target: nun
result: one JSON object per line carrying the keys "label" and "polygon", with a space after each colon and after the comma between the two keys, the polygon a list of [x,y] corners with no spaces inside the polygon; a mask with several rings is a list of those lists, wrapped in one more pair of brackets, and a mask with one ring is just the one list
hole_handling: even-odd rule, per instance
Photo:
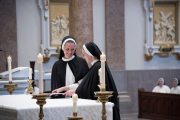
{"label": "nun", "polygon": [[170,91],[170,93],[175,94],[180,94],[180,87],[178,86],[179,84],[179,80],[176,78],[175,77],[172,81],[173,86]]}
{"label": "nun", "polygon": [[[75,91],[79,98],[86,99],[97,100],[97,96],[96,98],[94,92],[99,91],[100,91],[99,87],[97,86],[101,83],[100,82],[98,74],[98,70],[101,68],[100,55],[102,54],[98,47],[95,43],[91,42],[87,43],[88,44],[83,45],[82,54],[83,54],[83,58],[85,59],[87,63],[91,63],[92,66],[88,72],[84,77],[82,82],[80,84],[76,90],[70,90],[63,94],[70,97],[73,93]],[[112,76],[108,66],[106,62],[105,64],[105,77],[106,87],[106,91],[113,91],[113,97],[111,97],[110,96],[109,101],[114,103],[113,112],[113,120],[120,120],[119,108],[118,93]]]}
{"label": "nun", "polygon": [[88,72],[89,68],[86,61],[82,58],[78,57],[75,52],[76,46],[76,42],[74,37],[70,36],[66,36],[62,41],[60,52],[59,60],[58,61],[54,63],[52,70],[51,81],[51,89],[52,93],[57,93],[70,90],[75,90],[78,86],[84,75]]}
{"label": "nun", "polygon": [[158,81],[158,86],[155,87],[152,92],[163,93],[170,93],[170,88],[167,86],[166,86],[163,78],[159,78]]}

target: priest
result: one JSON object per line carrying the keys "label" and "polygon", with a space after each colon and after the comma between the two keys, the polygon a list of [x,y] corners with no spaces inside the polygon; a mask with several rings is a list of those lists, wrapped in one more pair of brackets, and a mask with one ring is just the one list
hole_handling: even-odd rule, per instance
{"label": "priest", "polygon": [[78,57],[75,52],[76,46],[76,42],[74,37],[70,36],[66,36],[62,41],[62,45],[61,46],[59,59],[58,61],[54,63],[52,70],[51,81],[51,89],[52,93],[57,93],[69,90],[75,90],[78,86],[80,82],[83,77],[87,72],[89,69],[89,68],[86,61],[82,58]]}
{"label": "priest", "polygon": [[[88,72],[84,77],[83,80],[76,90],[70,90],[63,94],[70,97],[75,91],[77,93],[79,98],[86,99],[88,99],[97,100],[97,96],[96,98],[94,92],[99,91],[100,91],[99,87],[97,86],[100,84],[100,80],[98,74],[99,69],[101,68],[100,55],[102,54],[98,47],[95,43],[91,42],[88,43],[84,45],[82,50],[83,58],[88,62],[86,63],[91,63],[92,66]],[[109,69],[107,63],[105,63],[105,75],[106,91],[113,91],[113,96],[109,98],[109,101],[114,103],[113,112],[113,120],[120,120],[119,107],[118,94],[113,78]]]}

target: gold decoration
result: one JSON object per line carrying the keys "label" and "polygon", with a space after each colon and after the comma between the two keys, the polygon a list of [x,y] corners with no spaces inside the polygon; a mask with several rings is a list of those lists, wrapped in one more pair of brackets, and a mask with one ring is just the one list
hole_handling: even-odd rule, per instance
{"label": "gold decoration", "polygon": [[146,44],[146,38],[144,43]]}
{"label": "gold decoration", "polygon": [[46,0],[46,6],[50,5],[49,4],[49,0]]}
{"label": "gold decoration", "polygon": [[43,56],[43,63],[45,63],[49,62],[50,58],[48,55],[50,50],[47,48],[45,49],[44,50],[45,56]]}
{"label": "gold decoration", "polygon": [[145,59],[146,61],[150,61],[153,57],[152,52],[153,52],[153,48],[150,47],[148,50],[149,54],[150,55],[146,54],[145,55]]}
{"label": "gold decoration", "polygon": [[32,99],[37,99],[37,102],[36,102],[40,107],[39,120],[45,120],[43,119],[44,115],[43,110],[43,105],[46,104],[46,99],[51,97],[50,96],[49,94],[36,94],[38,95],[33,95]]}
{"label": "gold decoration", "polygon": [[151,0],[151,5],[153,6],[151,6],[153,9],[154,5],[154,0]]}
{"label": "gold decoration", "polygon": [[42,41],[41,39],[41,43],[42,45]]}
{"label": "gold decoration", "polygon": [[102,102],[102,106],[103,104],[102,109],[102,120],[106,120],[107,119],[106,112],[105,103],[108,102],[108,98],[113,96],[112,93],[114,92],[109,91],[105,91],[107,92],[95,92],[95,97],[98,97],[99,101]]}
{"label": "gold decoration", "polygon": [[12,94],[15,90],[14,88],[19,86],[16,85],[18,84],[12,84],[12,80],[10,83],[9,81],[9,84],[4,85],[4,88],[7,88],[7,90],[10,94],[11,96]]}
{"label": "gold decoration", "polygon": [[152,18],[149,17],[149,21],[151,21]]}
{"label": "gold decoration", "polygon": [[152,7],[149,7],[149,11],[152,12],[154,11],[150,8]]}
{"label": "gold decoration", "polygon": [[145,59],[146,61],[150,61],[153,57],[152,55],[145,54]]}
{"label": "gold decoration", "polygon": [[45,22],[47,19],[48,18],[44,16]]}
{"label": "gold decoration", "polygon": [[32,84],[34,80],[30,80],[30,78],[28,82],[29,82],[29,85],[27,89],[27,93],[25,94],[35,94],[34,91],[33,86],[32,88]]}
{"label": "gold decoration", "polygon": [[180,54],[178,52],[177,56],[177,60],[179,60],[180,62]]}
{"label": "gold decoration", "polygon": [[83,118],[82,117],[78,117],[77,115],[77,111],[76,113],[74,112],[73,111],[73,116],[72,117],[68,117],[67,116],[68,120],[83,120]]}
{"label": "gold decoration", "polygon": [[46,8],[45,4],[44,6],[44,10],[46,10],[46,12],[49,8],[49,6]]}
{"label": "gold decoration", "polygon": [[172,45],[167,44],[165,45],[161,45],[159,49],[159,51],[163,54],[172,54],[174,50],[174,46]]}
{"label": "gold decoration", "polygon": [[60,52],[61,46],[59,46],[58,48],[57,46],[56,53],[60,54]]}

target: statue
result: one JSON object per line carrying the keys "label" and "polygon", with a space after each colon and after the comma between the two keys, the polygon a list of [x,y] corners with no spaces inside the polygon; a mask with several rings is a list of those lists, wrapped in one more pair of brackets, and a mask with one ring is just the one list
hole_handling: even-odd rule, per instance
{"label": "statue", "polygon": [[[60,34],[61,32],[60,40],[62,40],[65,36],[69,35],[69,31],[68,31],[67,31],[69,23],[69,21],[66,22],[65,20],[65,16],[63,15],[61,15],[60,26]],[[68,32],[68,34],[66,33]]]}
{"label": "statue", "polygon": [[155,23],[154,27],[155,33],[155,43],[158,43],[167,44],[175,42],[175,22],[173,17],[172,16],[172,12],[171,12],[167,15],[165,16],[162,10],[160,13],[161,17],[160,20],[156,20]]}
{"label": "statue", "polygon": [[62,14],[61,16],[57,16],[55,21],[55,19],[52,20],[51,25],[51,45],[56,45],[60,46],[63,38],[64,38],[64,37],[69,35],[69,22],[68,18],[66,22],[65,18],[65,15]]}
{"label": "statue", "polygon": [[157,37],[160,36],[160,28],[161,30],[160,24],[158,20],[156,20],[155,25],[155,30],[156,32],[155,33],[156,39],[157,41]]}

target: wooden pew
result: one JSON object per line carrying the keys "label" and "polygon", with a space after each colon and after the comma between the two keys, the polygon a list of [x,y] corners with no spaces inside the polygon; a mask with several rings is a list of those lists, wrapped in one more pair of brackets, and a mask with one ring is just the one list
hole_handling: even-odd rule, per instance
{"label": "wooden pew", "polygon": [[180,95],[178,94],[169,94],[161,93],[145,92],[144,88],[140,88],[139,90],[138,88],[138,95],[139,113],[138,118],[144,118],[156,120],[180,120]]}

